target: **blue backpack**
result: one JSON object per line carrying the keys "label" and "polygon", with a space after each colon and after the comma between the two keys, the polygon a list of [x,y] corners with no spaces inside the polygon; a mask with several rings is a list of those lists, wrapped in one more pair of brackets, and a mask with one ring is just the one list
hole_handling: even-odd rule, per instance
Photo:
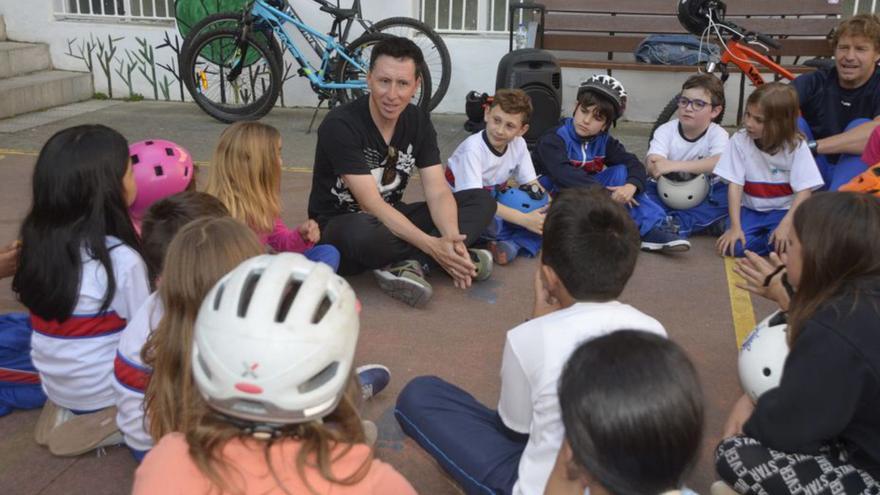
{"label": "blue backpack", "polygon": [[703,43],[701,47],[699,38],[689,34],[666,34],[662,35],[650,35],[639,44],[635,52],[635,57],[637,61],[644,63],[666,65],[695,65],[713,58],[717,59],[720,55],[720,48],[712,43]]}

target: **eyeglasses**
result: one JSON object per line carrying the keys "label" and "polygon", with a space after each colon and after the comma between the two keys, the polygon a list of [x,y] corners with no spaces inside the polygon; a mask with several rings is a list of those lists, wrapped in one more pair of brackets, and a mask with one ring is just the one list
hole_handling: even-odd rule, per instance
{"label": "eyeglasses", "polygon": [[399,154],[395,147],[389,145],[387,152],[384,165],[384,169],[381,180],[381,185],[385,186],[393,183],[397,175],[396,170]]}
{"label": "eyeglasses", "polygon": [[677,101],[678,107],[684,109],[690,106],[696,111],[700,111],[711,103],[698,99],[690,99],[684,96],[678,96]]}

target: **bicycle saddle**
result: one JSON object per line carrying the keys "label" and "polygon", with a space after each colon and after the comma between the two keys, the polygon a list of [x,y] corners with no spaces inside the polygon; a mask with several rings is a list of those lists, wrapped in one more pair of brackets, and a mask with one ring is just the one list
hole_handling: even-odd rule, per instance
{"label": "bicycle saddle", "polygon": [[339,20],[343,21],[356,16],[358,13],[358,11],[354,9],[344,9],[332,6],[333,5],[322,5],[320,8],[321,11],[328,13],[332,15]]}

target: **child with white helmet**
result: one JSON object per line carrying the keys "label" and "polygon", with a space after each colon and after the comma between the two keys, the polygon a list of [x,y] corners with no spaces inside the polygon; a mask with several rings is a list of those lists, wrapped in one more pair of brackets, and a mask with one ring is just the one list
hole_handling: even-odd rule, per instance
{"label": "child with white helmet", "polygon": [[192,348],[193,378],[200,395],[192,398],[193,422],[182,432],[166,435],[147,456],[136,474],[133,493],[331,493],[415,494],[411,485],[389,465],[374,459],[353,401],[358,392],[351,368],[359,331],[358,303],[350,286],[327,265],[313,262],[298,254],[287,253],[250,258],[220,280],[207,294],[196,319]]}
{"label": "child with white helmet", "polygon": [[538,173],[543,174],[539,181],[552,195],[563,188],[597,187],[606,190],[616,202],[625,205],[639,229],[642,249],[650,251],[687,251],[691,244],[670,230],[665,222],[666,214],[662,207],[644,193],[647,178],[645,168],[636,156],[626,150],[623,144],[609,134],[610,127],[624,114],[628,95],[620,81],[608,75],[594,75],[580,84],[572,117],[566,118],[561,125],[551,129],[539,139],[531,156]]}

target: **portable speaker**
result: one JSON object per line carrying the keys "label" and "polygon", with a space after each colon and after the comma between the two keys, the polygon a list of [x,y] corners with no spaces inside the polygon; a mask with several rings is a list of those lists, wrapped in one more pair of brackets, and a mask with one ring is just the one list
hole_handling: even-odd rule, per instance
{"label": "portable speaker", "polygon": [[496,80],[496,90],[504,88],[521,89],[530,96],[533,108],[529,130],[524,137],[530,147],[534,145],[542,134],[548,129],[558,125],[561,112],[562,93],[561,86],[561,68],[555,56],[546,50],[538,49],[521,49],[507,53],[499,62]]}

